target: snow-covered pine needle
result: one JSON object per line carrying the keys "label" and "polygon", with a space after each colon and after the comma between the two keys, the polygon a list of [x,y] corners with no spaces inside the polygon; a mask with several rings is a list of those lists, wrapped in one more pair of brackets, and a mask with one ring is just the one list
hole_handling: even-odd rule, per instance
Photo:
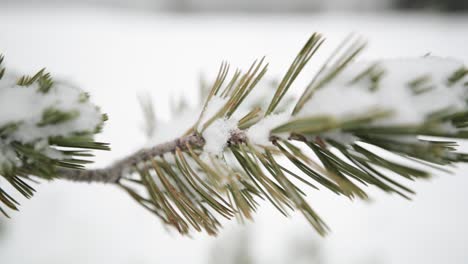
{"label": "snow-covered pine needle", "polygon": [[[322,189],[351,198],[367,199],[364,187],[371,185],[389,193],[395,193],[409,199],[414,192],[399,182],[398,177],[413,179],[428,178],[435,167],[444,171],[444,165],[468,161],[468,155],[456,151],[456,140],[467,138],[468,114],[467,100],[468,70],[463,64],[451,59],[432,57],[370,61],[356,61],[366,44],[362,39],[350,37],[337,49],[314,77],[301,95],[292,102],[289,89],[324,41],[319,34],[312,34],[275,89],[269,94],[263,79],[268,68],[263,59],[254,62],[246,73],[237,70],[229,78],[229,64],[223,63],[210,91],[203,90],[207,97],[198,109],[179,108],[180,120],[174,119],[170,125],[161,125],[146,131],[154,131],[154,146],[140,150],[106,168],[95,170],[60,169],[61,178],[77,181],[114,183],[124,189],[135,201],[183,234],[196,230],[215,235],[221,226],[220,218],[252,219],[261,199],[267,200],[283,214],[288,216],[292,209],[300,211],[320,234],[326,234],[328,227],[306,200],[307,189]],[[145,115],[151,119],[154,110],[146,104]],[[169,141],[160,141],[175,133],[181,135]],[[4,156],[9,157],[13,152],[3,147]],[[29,83],[34,77],[23,80]]]}
{"label": "snow-covered pine needle", "polygon": [[[385,171],[389,170],[406,178],[427,178],[430,170],[395,161],[389,157],[375,153],[376,147],[414,161],[440,165],[466,161],[466,154],[456,153],[453,142],[421,140],[419,136],[466,138],[463,128],[466,118],[466,79],[462,64],[454,60],[430,57],[369,62],[354,61],[365,47],[365,42],[358,38],[349,37],[325,64],[298,99],[293,111],[276,112],[277,106],[286,103],[284,97],[294,81],[323,41],[320,35],[314,34],[299,53],[274,92],[269,94],[252,92],[254,88],[268,90],[260,84],[265,71],[259,71],[260,64],[254,63],[244,76],[238,70],[228,80],[229,66],[223,63],[206,101],[199,119],[183,139],[195,139],[195,146],[174,143],[175,161],[171,153],[165,153],[163,161],[155,155],[141,161],[140,166],[147,166],[148,161],[164,164],[165,168],[154,175],[166,174],[172,181],[170,186],[159,182],[162,193],[176,190],[179,195],[188,197],[192,208],[200,208],[206,214],[191,212],[175,198],[171,198],[175,208],[170,210],[158,203],[139,202],[157,212],[165,222],[189,232],[189,219],[214,219],[216,213],[229,218],[234,211],[239,219],[251,218],[258,205],[257,198],[269,200],[282,214],[287,215],[290,209],[300,210],[320,234],[325,234],[328,228],[318,215],[305,200],[305,192],[299,188],[298,181],[317,189],[323,187],[336,194],[366,199],[367,195],[361,187],[369,185],[409,198],[414,192],[400,183]],[[120,184],[126,188],[128,179],[133,183],[137,181],[129,173],[121,176]],[[216,231],[220,222],[210,220],[209,233]],[[173,224],[169,218],[175,212],[181,212],[180,217]],[[271,100],[269,104],[249,105],[248,101],[262,101]],[[154,165],[145,169],[151,176]],[[306,154],[312,152],[317,159]],[[205,211],[207,205],[213,209]],[[200,227],[192,224],[198,231]],[[250,82],[254,80],[255,88]]]}
{"label": "snow-covered pine needle", "polygon": [[[85,158],[93,156],[86,149],[97,149],[108,150],[107,144],[94,142],[93,135],[99,133],[106,118],[95,105],[91,104],[86,93],[66,83],[56,81],[43,69],[32,76],[18,76],[2,66],[3,56],[0,57],[0,176],[5,180],[0,187],[0,202],[11,209],[17,210],[18,204],[4,189],[7,182],[27,198],[31,197],[34,190],[25,180],[29,180],[30,175],[48,180],[57,177],[57,168],[82,169],[84,164],[92,162]],[[6,215],[6,211],[0,206],[0,211]]]}

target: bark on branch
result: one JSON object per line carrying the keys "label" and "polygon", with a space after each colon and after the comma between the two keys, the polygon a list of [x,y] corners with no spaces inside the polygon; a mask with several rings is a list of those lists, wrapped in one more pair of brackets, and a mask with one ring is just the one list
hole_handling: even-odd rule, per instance
{"label": "bark on branch", "polygon": [[[107,167],[102,169],[79,170],[59,168],[58,170],[59,178],[77,182],[86,182],[117,183],[124,174],[131,172],[130,170],[138,164],[149,160],[155,157],[161,156],[167,153],[174,153],[177,148],[181,149],[183,151],[187,150],[187,146],[194,148],[202,148],[205,144],[205,139],[199,134],[192,134],[190,135],[181,137],[165,143],[159,144],[151,148],[142,149],[130,155],[123,159],[118,161]],[[227,144],[229,145],[242,143],[246,141],[246,135],[244,131],[240,130],[231,131],[231,136],[228,140]]]}

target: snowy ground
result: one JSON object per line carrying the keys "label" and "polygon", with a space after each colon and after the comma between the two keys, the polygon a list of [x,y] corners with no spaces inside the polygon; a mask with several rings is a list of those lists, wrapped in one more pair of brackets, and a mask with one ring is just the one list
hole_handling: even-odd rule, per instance
{"label": "snowy ground", "polygon": [[[130,14],[96,10],[36,9],[0,8],[0,51],[5,53],[8,66],[27,72],[33,72],[45,66],[54,74],[71,80],[90,92],[96,104],[111,116],[100,139],[112,143],[113,152],[98,153],[96,165],[104,165],[144,144],[141,126],[141,116],[136,97],[138,93],[149,92],[155,100],[161,118],[168,118],[168,103],[171,96],[195,97],[200,72],[205,72],[210,79],[215,75],[221,60],[228,60],[235,66],[246,68],[255,58],[266,55],[270,63],[270,77],[280,76],[308,36],[316,30],[323,33],[329,38],[317,61],[321,60],[349,32],[358,32],[369,40],[370,46],[365,54],[365,58],[420,56],[429,53],[441,56],[458,58],[467,63],[468,19],[464,17],[444,17],[412,14],[346,15],[333,14],[296,17],[266,16],[249,17],[213,16],[208,17],[174,16],[134,13]],[[410,183],[419,192],[412,202],[373,191],[373,203],[351,202],[324,192],[310,194],[310,201],[332,227],[333,233],[326,238],[319,238],[300,215],[287,220],[267,205],[261,210],[254,225],[250,226],[256,257],[263,263],[287,263],[282,259],[294,238],[314,241],[322,247],[325,263],[426,263],[464,263],[468,261],[467,193],[468,179],[465,174],[468,166],[461,166],[455,176],[438,177],[429,182]],[[0,258],[2,264],[43,263],[206,263],[210,256],[210,249],[221,240],[201,235],[187,238],[166,231],[156,219],[135,204],[121,191],[111,186],[79,184],[55,181],[38,187],[38,193],[31,201],[22,201],[22,212],[13,214],[13,220],[3,221],[0,236]],[[295,87],[300,89],[311,77],[303,75]],[[226,234],[242,228],[232,222],[226,229]],[[347,98],[336,98],[337,103]]]}

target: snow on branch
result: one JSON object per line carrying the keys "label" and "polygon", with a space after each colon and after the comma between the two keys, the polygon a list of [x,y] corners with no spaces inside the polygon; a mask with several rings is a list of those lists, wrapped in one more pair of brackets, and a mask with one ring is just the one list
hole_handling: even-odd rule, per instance
{"label": "snow on branch", "polygon": [[[71,167],[58,169],[59,177],[73,181],[113,183],[125,190],[135,201],[158,217],[162,222],[175,228],[184,235],[196,230],[215,235],[221,226],[220,218],[252,219],[260,199],[267,200],[284,215],[289,215],[291,210],[299,210],[320,234],[326,234],[329,228],[306,200],[306,188],[322,189],[351,198],[368,199],[364,187],[371,185],[389,193],[394,193],[409,199],[415,192],[398,182],[398,176],[410,179],[424,179],[429,177],[435,168],[445,171],[445,165],[468,161],[468,155],[457,151],[456,140],[468,138],[468,109],[467,105],[468,68],[456,60],[429,56],[417,58],[362,61],[356,60],[367,45],[362,39],[349,37],[328,59],[299,97],[294,97],[288,92],[296,79],[324,43],[321,34],[313,34],[300,51],[278,84],[270,88],[264,80],[268,66],[263,59],[254,62],[246,72],[236,70],[231,76],[229,64],[223,63],[210,89],[201,89],[205,99],[195,110],[183,104],[177,108],[176,117],[168,124],[160,126],[150,102],[142,102],[148,125],[145,133],[150,137],[151,146],[128,156],[103,169],[83,170]],[[4,159],[11,159],[16,151],[7,146],[0,148]],[[36,175],[30,171],[17,177]],[[50,137],[58,136],[45,134],[51,143]],[[60,111],[72,111],[68,107]],[[176,133],[178,137],[168,138]]]}
{"label": "snow on branch", "polygon": [[[100,113],[99,108],[90,103],[88,96],[85,92],[64,82],[54,81],[49,73],[46,73],[44,69],[31,76],[20,76],[2,66],[4,57],[0,57],[0,175],[16,189],[26,197],[30,197],[34,189],[23,180],[30,180],[30,176],[46,179],[51,179],[57,176],[56,169],[60,167],[74,169],[84,168],[83,164],[90,163],[84,158],[92,156],[86,149],[108,149],[107,144],[93,142],[93,135],[100,132],[106,116]],[[0,187],[0,199],[7,207],[16,210],[18,203]],[[6,214],[1,205],[0,211]]]}

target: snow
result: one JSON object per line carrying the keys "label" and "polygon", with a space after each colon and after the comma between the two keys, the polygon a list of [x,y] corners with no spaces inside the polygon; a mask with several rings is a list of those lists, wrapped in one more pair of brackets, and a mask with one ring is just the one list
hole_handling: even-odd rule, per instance
{"label": "snow", "polygon": [[286,122],[290,119],[291,115],[286,112],[278,114],[274,114],[267,116],[257,123],[248,129],[247,134],[248,139],[251,143],[264,146],[268,146],[271,145],[270,138],[271,134],[271,130],[282,124]]}
{"label": "snow", "polygon": [[[375,120],[372,124],[385,126],[418,125],[422,124],[430,114],[447,109],[454,112],[466,109],[467,89],[465,85],[468,75],[451,86],[448,81],[449,77],[456,71],[465,65],[461,62],[454,59],[429,56],[417,58],[384,59],[377,61],[359,61],[352,63],[332,81],[315,92],[299,114],[298,117],[327,116],[338,119],[345,119],[367,114],[377,110],[390,112],[390,116]],[[338,130],[332,130],[321,135],[321,136],[333,139],[344,144],[350,144],[358,140],[351,135],[343,133]],[[375,89],[370,89],[372,85],[369,75],[360,75],[373,65],[377,65],[376,70],[384,72]],[[418,79],[422,80],[416,88],[429,89],[420,93],[415,93],[410,84]],[[456,129],[450,124],[444,123],[438,128],[449,133]],[[356,79],[357,75],[363,77]],[[413,137],[413,141],[419,140]]]}
{"label": "snow", "polygon": [[47,140],[46,139],[42,139],[38,141],[34,144],[34,146],[35,150],[40,152],[47,156],[48,157],[56,160],[60,160],[65,158],[66,156],[64,155],[59,151],[55,149],[50,147]]}
{"label": "snow", "polygon": [[[16,82],[18,75],[10,72],[8,68],[5,75],[0,81],[0,127],[12,124],[18,124],[18,128],[2,139],[3,143],[0,147],[2,155],[1,161],[11,160],[12,156],[11,150],[6,147],[9,143],[13,142],[30,143],[35,144],[37,150],[52,158],[58,159],[63,158],[59,152],[49,147],[47,141],[50,137],[59,136],[70,136],[77,132],[94,131],[99,124],[102,123],[102,117],[99,109],[88,101],[80,100],[83,91],[75,87],[64,82],[56,81],[48,93],[43,93],[38,90],[39,86],[36,82],[31,85],[26,87],[17,85]],[[41,121],[46,110],[51,108],[65,112],[72,111],[78,113],[77,117],[71,120],[64,122],[42,126],[38,125]],[[0,165],[4,163],[0,161]]]}
{"label": "snow", "polygon": [[227,144],[228,141],[231,135],[231,132],[237,129],[237,125],[238,121],[233,118],[228,119],[218,119],[213,122],[203,133],[203,137],[206,142],[203,150],[208,153],[215,156],[222,156],[222,153]]}
{"label": "snow", "polygon": [[0,140],[0,173],[4,168],[8,168],[15,167],[21,164],[19,159],[17,158],[16,154],[12,148],[8,145],[3,142],[3,140]]}
{"label": "snow", "polygon": [[[20,122],[19,128],[8,136],[9,141],[18,141],[24,143],[29,143],[54,136],[68,136],[75,132],[88,131],[93,131],[102,121],[100,112],[95,106],[89,103],[83,103],[79,101],[81,91],[72,86],[61,83],[54,86],[48,93],[44,94],[38,91],[36,84],[28,87],[20,87],[11,82],[10,85],[0,89],[0,127],[12,123]],[[63,111],[75,111],[79,113],[78,117],[69,121],[53,125],[39,126],[38,125],[42,118],[44,111],[49,108],[54,108]]]}
{"label": "snow", "polygon": [[[457,70],[463,67],[463,63],[456,60],[436,57],[429,57],[393,59],[370,62],[357,62],[350,65],[333,81],[324,87],[316,91],[309,102],[304,107],[301,116],[325,115],[340,118],[360,115],[376,109],[392,112],[391,116],[380,121],[380,125],[414,125],[421,124],[429,114],[444,109],[463,110],[466,106],[467,90],[464,86],[464,79],[449,87],[447,83],[448,78]],[[350,84],[353,79],[376,62],[384,72],[375,91],[370,91],[370,81],[368,76],[354,83]],[[424,86],[433,88],[431,90],[416,95],[412,92],[409,83],[422,76],[430,76],[430,81]],[[340,97],[345,99],[337,103]],[[468,76],[465,76],[466,81]]]}
{"label": "snow", "polygon": [[[467,90],[464,84],[468,76],[453,85],[448,84],[449,77],[456,71],[464,66],[462,62],[453,59],[430,56],[414,58],[387,59],[376,61],[359,61],[352,63],[332,81],[317,91],[306,104],[298,117],[328,116],[339,119],[345,119],[355,116],[364,115],[377,110],[390,111],[391,116],[378,120],[373,124],[386,125],[418,125],[423,123],[429,114],[442,110],[449,109],[453,111],[459,111],[466,108]],[[247,131],[247,137],[253,144],[265,146],[271,145],[270,138],[271,130],[289,121],[292,117],[286,112],[265,117]],[[217,155],[221,154],[228,139],[230,130],[235,129],[234,121],[218,119],[204,134],[207,143],[205,147],[206,151]],[[273,91],[263,85],[253,90],[256,91],[248,96],[248,102],[241,105],[240,112],[247,112],[260,101],[268,102]],[[227,101],[215,96],[208,104],[203,119],[204,121],[213,116]],[[333,130],[322,135],[348,145],[358,139],[355,137]],[[355,79],[373,65],[377,65],[375,69],[384,73],[378,82],[376,89],[371,90],[372,84],[369,75],[363,75],[360,79]],[[423,77],[427,79],[419,85],[423,88],[431,87],[428,91],[415,94],[410,84],[414,80]],[[443,128],[453,131],[447,123]],[[346,100],[338,100],[342,97]]]}

